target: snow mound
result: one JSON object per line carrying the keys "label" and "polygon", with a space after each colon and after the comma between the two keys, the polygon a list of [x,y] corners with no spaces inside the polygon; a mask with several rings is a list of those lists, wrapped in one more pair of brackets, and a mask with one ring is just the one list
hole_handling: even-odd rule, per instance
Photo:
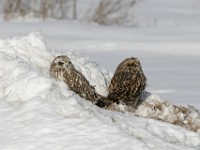
{"label": "snow mound", "polygon": [[[68,90],[68,87],[64,83],[58,82],[50,78],[49,73],[50,62],[51,63],[55,56],[62,54],[61,52],[52,52],[47,48],[44,40],[42,36],[38,32],[34,32],[24,37],[16,37],[11,39],[5,40],[0,40],[0,65],[1,63],[0,78],[1,82],[0,89],[0,98],[10,104],[16,106],[28,101],[38,99],[42,99],[53,105],[54,109],[62,115],[67,116],[80,116],[84,115],[84,108],[81,106],[84,101],[72,91]],[[108,72],[104,69],[100,69],[98,65],[92,62],[90,62],[88,58],[84,58],[79,54],[75,52],[67,51],[66,53],[72,61],[76,68],[82,72],[92,85],[94,85],[97,91],[105,96],[107,93],[107,86],[106,84],[112,74]]]}
{"label": "snow mound", "polygon": [[[40,96],[45,99],[50,94],[51,90],[55,88],[55,81],[49,77],[49,70],[50,64],[55,56],[62,54],[59,52],[52,52],[47,48],[43,38],[38,32],[34,32],[25,37],[18,37],[3,41],[2,39],[0,42],[0,47],[1,67],[0,76],[2,83],[0,87],[1,91],[1,98],[10,103],[15,103],[28,100],[36,96]],[[95,86],[98,92],[105,95],[106,93],[107,86],[106,84],[112,74],[108,72],[104,69],[100,69],[100,68],[97,64],[90,62],[88,58],[84,58],[78,53],[69,51],[65,53],[70,57],[70,58],[75,66],[79,70],[89,79],[91,84]]]}
{"label": "snow mound", "polygon": [[[0,138],[0,149],[12,149],[16,150],[43,149],[53,150],[71,149],[117,149],[121,150],[128,149],[144,149],[148,150],[157,149],[175,149],[179,150],[184,149],[189,150],[193,149],[196,150],[200,148],[200,134],[186,130],[177,126],[155,120],[138,117],[131,113],[123,113],[101,109],[76,95],[73,91],[70,91],[65,83],[56,81],[49,76],[49,68],[52,61],[55,56],[63,54],[63,51],[53,51],[48,49],[42,36],[37,32],[35,32],[23,37],[15,37],[11,39],[4,40],[0,40],[0,125],[0,129],[1,133]],[[69,56],[76,68],[81,71],[100,94],[107,95],[107,86],[112,76],[112,74],[78,53],[71,51],[66,51],[65,54]],[[144,101],[135,113],[139,116],[155,118],[147,115],[153,115],[154,113],[150,107],[158,101],[162,102],[159,98],[151,94],[148,95],[144,94]],[[196,113],[186,117],[197,119]],[[167,117],[167,115],[160,114],[161,117]],[[156,111],[156,112],[159,117],[159,111]],[[166,104],[169,108],[171,105]]]}

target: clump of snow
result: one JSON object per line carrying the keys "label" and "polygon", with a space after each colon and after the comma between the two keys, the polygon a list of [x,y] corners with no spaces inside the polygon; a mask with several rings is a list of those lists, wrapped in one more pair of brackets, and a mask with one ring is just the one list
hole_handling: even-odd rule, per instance
{"label": "clump of snow", "polygon": [[8,102],[15,103],[22,101],[26,101],[32,98],[36,95],[39,95],[46,98],[46,92],[43,92],[49,90],[51,86],[52,82],[48,81],[51,80],[44,74],[48,74],[48,69],[49,68],[45,67],[49,65],[49,61],[51,58],[49,54],[46,50],[46,47],[42,37],[37,33],[32,33],[25,37],[20,38],[15,38],[1,42],[0,49],[1,49],[0,53],[1,61],[1,84],[0,88],[2,92],[1,97]]}
{"label": "clump of snow", "polygon": [[183,127],[196,132],[200,132],[200,115],[199,110],[196,109],[192,106],[186,107],[178,106],[174,105],[168,101],[164,101],[155,95],[146,93],[146,99],[145,96],[145,92],[143,95],[143,102],[141,102],[136,110],[136,115],[143,117],[157,119],[155,120],[160,120],[166,122]]}
{"label": "clump of snow", "polygon": [[[65,83],[50,78],[49,71],[50,64],[55,56],[63,54],[63,51],[52,50],[48,49],[43,38],[38,32],[35,32],[23,37],[15,37],[11,39],[4,40],[0,40],[0,123],[0,129],[1,133],[0,138],[0,149],[12,149],[16,150],[42,149],[54,150],[70,149],[123,149],[145,149],[149,150],[156,149],[181,149],[196,150],[200,148],[200,134],[186,130],[183,128],[155,120],[138,117],[131,113],[123,113],[101,109],[91,103],[81,98],[72,91],[70,91]],[[99,93],[107,95],[107,84],[112,76],[112,74],[78,53],[71,51],[66,51],[65,54],[69,56],[76,68],[81,71],[95,88]],[[160,99],[152,94],[148,96],[144,94],[145,100],[138,109],[136,114],[144,117],[149,110],[148,105],[145,107],[146,103],[153,104]],[[197,119],[199,115],[191,107],[190,110],[194,114],[189,114],[189,118]]]}

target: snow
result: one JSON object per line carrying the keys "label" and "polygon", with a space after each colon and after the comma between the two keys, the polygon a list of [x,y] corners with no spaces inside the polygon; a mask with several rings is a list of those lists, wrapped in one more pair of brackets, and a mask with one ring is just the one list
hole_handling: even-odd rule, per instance
{"label": "snow", "polygon": [[158,0],[147,0],[144,2],[140,1],[138,2],[136,7],[135,7],[131,10],[134,15],[134,19],[133,19],[136,25],[143,26],[165,26],[163,27],[170,26],[188,26],[188,25],[192,26],[195,24],[199,24],[200,22],[199,18],[200,16],[199,8],[200,4],[198,0],[177,0],[174,2],[170,0],[165,2]]}
{"label": "snow", "polygon": [[[64,21],[54,21],[40,22],[31,20],[23,22],[19,21],[8,22],[0,21],[0,66],[0,150],[29,150],[34,149],[51,150],[76,149],[117,149],[127,150],[131,149],[146,150],[172,149],[173,150],[196,150],[200,149],[200,131],[193,132],[191,128],[195,128],[199,129],[199,112],[200,106],[199,101],[200,91],[200,85],[198,64],[200,63],[200,46],[199,42],[200,36],[198,2],[197,0],[192,0],[191,3],[187,0],[176,0],[176,4],[173,0],[163,2],[156,0],[144,0],[137,3],[133,10],[137,27],[101,26],[94,24]],[[75,67],[80,70],[100,94],[107,95],[107,83],[109,82],[116,67],[124,58],[132,56],[138,57],[142,64],[144,72],[148,79],[148,86],[142,97],[143,101],[135,113],[124,112],[124,113],[111,110],[104,110],[79,97],[73,92],[69,90],[65,83],[60,81],[56,81],[49,76],[49,67],[54,57],[63,54],[68,55]],[[191,113],[178,111],[181,107],[176,108],[173,104],[185,106],[190,105],[187,109]],[[178,118],[181,123],[182,127],[170,124]],[[159,10],[165,6],[167,7],[162,11]],[[191,106],[195,106],[196,110]]]}
{"label": "snow", "polygon": [[[1,94],[1,103],[0,108],[1,121],[0,131],[1,129],[0,146],[1,149],[52,149],[61,149],[65,148],[74,149],[132,149],[134,148],[141,149],[197,149],[200,147],[200,134],[189,131],[183,128],[162,122],[138,117],[131,113],[120,113],[113,111],[104,110],[81,98],[67,88],[66,84],[54,80],[49,77],[49,67],[52,60],[55,56],[63,53],[60,51],[52,51],[47,48],[44,39],[38,32],[35,32],[23,37],[16,37],[6,40],[1,40],[0,44],[1,60],[1,78],[0,76],[1,84],[0,88]],[[107,71],[83,56],[79,53],[71,51],[64,52],[68,55],[77,68],[79,68],[88,79],[97,87],[97,91],[106,94],[106,82],[110,80],[112,74]],[[148,98],[150,101],[154,100],[159,101],[158,97],[152,95]],[[144,109],[138,112],[144,112]]]}
{"label": "snow", "polygon": [[[131,56],[138,57],[141,61],[144,71],[148,79],[147,91],[157,94],[163,99],[169,100],[178,105],[186,106],[189,104],[194,106],[200,110],[200,103],[198,103],[200,94],[199,92],[200,88],[200,82],[199,78],[200,74],[197,64],[200,64],[200,47],[199,40],[200,31],[199,24],[193,27],[189,26],[173,27],[139,27],[135,28],[111,26],[101,26],[90,24],[79,24],[75,22],[68,22],[64,21],[56,22],[52,21],[46,22],[34,22],[1,22],[0,38],[4,39],[9,37],[23,35],[35,31],[41,31],[41,33],[44,37],[49,49],[62,51],[71,50],[79,52],[85,57],[87,57],[101,66],[112,72],[113,72],[119,63],[124,59]],[[23,31],[21,28],[23,25]]]}

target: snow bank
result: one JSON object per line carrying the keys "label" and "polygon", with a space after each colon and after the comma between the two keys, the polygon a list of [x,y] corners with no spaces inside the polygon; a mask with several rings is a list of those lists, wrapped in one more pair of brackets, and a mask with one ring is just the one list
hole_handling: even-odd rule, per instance
{"label": "snow bank", "polygon": [[[0,149],[10,149],[14,150],[45,149],[51,150],[73,149],[123,149],[145,149],[149,150],[162,149],[180,149],[196,150],[200,148],[200,134],[166,123],[154,120],[137,117],[131,113],[122,113],[100,109],[89,102],[81,98],[68,89],[65,83],[52,80],[49,75],[49,66],[54,57],[64,53],[60,51],[53,51],[48,49],[42,36],[36,32],[24,37],[16,37],[6,40],[0,40],[0,125],[0,129],[1,133],[0,138]],[[107,87],[106,83],[110,81],[112,74],[78,53],[71,51],[64,52],[69,56],[76,68],[81,71],[95,88],[100,94],[107,95]],[[150,103],[161,100],[159,98],[150,94],[151,95],[144,95],[146,99],[145,101]],[[145,114],[149,111],[148,106],[142,107],[138,109],[138,115],[146,117]]]}
{"label": "snow bank", "polygon": [[[25,37],[18,37],[3,41],[4,40],[0,41],[1,55],[1,73],[0,73],[3,84],[1,84],[1,97],[8,102],[17,103],[17,102],[26,101],[36,96],[40,96],[45,99],[55,85],[54,81],[49,76],[49,67],[51,62],[55,56],[62,53],[56,52],[52,52],[47,48],[43,38],[38,32],[32,33]],[[79,70],[89,79],[91,84],[95,86],[98,91],[102,94],[106,95],[106,84],[108,81],[111,74],[104,69],[100,69],[97,64],[90,62],[88,58],[84,58],[79,54],[71,51],[65,52],[70,58],[78,70]]]}

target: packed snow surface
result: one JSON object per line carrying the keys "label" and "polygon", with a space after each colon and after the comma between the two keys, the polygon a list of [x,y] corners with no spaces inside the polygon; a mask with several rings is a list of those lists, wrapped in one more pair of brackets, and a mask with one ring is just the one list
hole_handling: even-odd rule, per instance
{"label": "packed snow surface", "polygon": [[[108,149],[116,149],[129,150],[133,149],[144,150],[158,150],[162,149],[183,150],[200,150],[200,133],[190,131],[186,128],[175,126],[166,122],[172,122],[177,118],[187,125],[192,119],[193,127],[199,127],[199,113],[200,105],[199,101],[200,93],[200,72],[199,68],[200,60],[200,37],[199,0],[170,0],[166,1],[154,0],[143,0],[137,2],[129,12],[127,16],[130,22],[126,22],[135,25],[135,27],[101,26],[94,24],[89,24],[66,21],[50,21],[42,22],[30,20],[24,22],[20,21],[6,22],[0,20],[0,125],[0,150],[26,150],[39,149],[44,150],[83,149],[101,150]],[[139,58],[143,67],[144,72],[148,79],[148,87],[145,89],[151,93],[145,92],[142,97],[144,101],[137,110],[135,114],[126,112],[126,113],[101,109],[84,100],[68,89],[67,85],[60,81],[56,81],[49,76],[49,67],[54,57],[61,54],[68,55],[77,69],[80,70],[100,94],[107,95],[107,87],[106,83],[109,82],[116,67],[123,59],[133,56]],[[173,104],[187,106],[192,105],[189,109],[192,113],[186,115],[181,112],[172,113],[176,110]],[[90,10],[94,11],[94,2],[90,3],[85,4],[79,5],[80,11],[85,10]],[[165,122],[157,121],[154,119],[159,119]],[[42,35],[38,32],[32,31],[41,31]],[[199,110],[194,110],[193,106]]]}
{"label": "packed snow surface", "polygon": [[[123,113],[101,109],[89,102],[81,98],[68,89],[67,85],[62,82],[56,81],[49,76],[49,67],[51,62],[54,57],[64,53],[59,51],[52,51],[48,49],[43,38],[38,32],[35,32],[23,37],[15,37],[11,39],[0,41],[0,82],[0,101],[0,130],[1,134],[0,139],[0,149],[5,150],[13,150],[46,149],[50,150],[77,149],[97,149],[101,150],[106,149],[140,149],[144,150],[157,149],[186,149],[191,150],[200,148],[200,134],[187,130],[183,128],[159,121],[137,117],[131,113]],[[96,90],[100,93],[106,95],[107,93],[106,84],[112,76],[112,74],[83,56],[79,53],[71,51],[66,51],[65,54],[67,54],[75,65],[86,77],[92,85],[96,85]],[[160,100],[156,95],[150,94],[148,101],[152,101],[152,99],[156,101]]]}

